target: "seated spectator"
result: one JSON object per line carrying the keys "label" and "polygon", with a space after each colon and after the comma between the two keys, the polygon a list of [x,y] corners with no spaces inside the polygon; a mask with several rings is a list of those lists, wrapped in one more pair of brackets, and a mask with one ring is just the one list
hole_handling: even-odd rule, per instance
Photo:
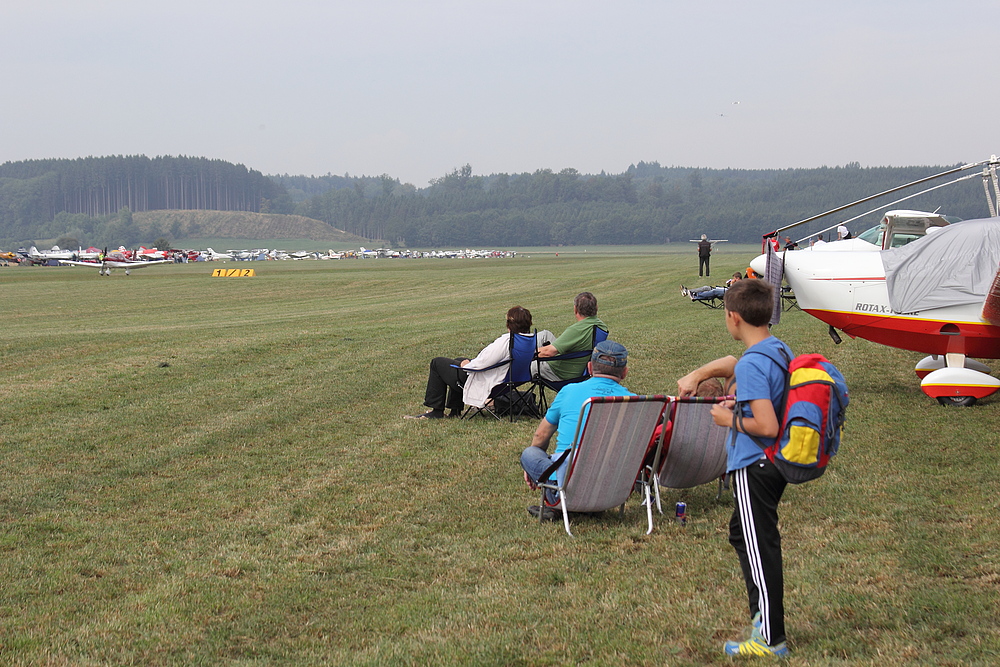
{"label": "seated spectator", "polygon": [[[655,454],[655,448],[662,432],[665,430],[663,449],[661,453],[661,461],[664,460],[670,444],[672,423],[668,418],[665,423],[662,422],[655,428],[647,447],[647,451],[643,466],[653,466]],[[694,395],[698,397],[717,397],[726,395],[723,381],[719,378],[709,378],[699,383]]]}
{"label": "seated spectator", "polygon": [[[512,333],[531,333],[532,317],[529,310],[516,305],[507,312],[506,321],[507,331],[480,352],[474,359],[438,357],[431,360],[424,403],[430,410],[417,415],[406,415],[404,419],[440,419],[445,417],[445,409],[450,410],[448,417],[460,417],[466,403],[482,408],[493,387],[503,381],[508,369],[504,366],[480,373],[470,374],[463,369],[483,369],[509,359],[510,337]],[[539,333],[551,337],[550,332],[544,331]]]}
{"label": "seated spectator", "polygon": [[696,288],[687,288],[681,285],[681,295],[689,297],[692,301],[703,300],[707,300],[715,298],[722,298],[726,291],[726,287],[712,286],[704,286]]}
{"label": "seated spectator", "polygon": [[[522,452],[521,461],[525,480],[530,488],[536,489],[541,476],[562,454],[571,448],[581,414],[581,408],[587,399],[598,396],[617,396],[636,395],[620,384],[628,372],[627,364],[628,353],[625,347],[615,341],[607,340],[597,344],[588,362],[590,378],[582,382],[568,385],[559,392],[537,428],[530,445]],[[530,506],[527,511],[537,518],[541,513],[544,520],[556,520],[557,516],[551,508],[558,500],[550,489],[546,494],[549,507]],[[569,462],[567,457],[555,474],[559,480],[564,480]],[[555,451],[550,456],[547,451],[552,438],[557,433]]]}
{"label": "seated spectator", "polygon": [[[565,354],[590,350],[593,344],[595,326],[606,330],[606,325],[597,317],[598,307],[596,298],[591,292],[582,292],[574,298],[574,314],[576,321],[551,343],[540,348],[537,355],[541,360]],[[539,361],[536,372],[547,380],[555,381],[572,379],[581,376],[588,363],[588,358],[584,356],[576,359],[545,361]]]}
{"label": "seated spectator", "polygon": [[735,272],[732,277],[726,283],[726,288],[731,287],[733,283],[744,278],[740,272]]}

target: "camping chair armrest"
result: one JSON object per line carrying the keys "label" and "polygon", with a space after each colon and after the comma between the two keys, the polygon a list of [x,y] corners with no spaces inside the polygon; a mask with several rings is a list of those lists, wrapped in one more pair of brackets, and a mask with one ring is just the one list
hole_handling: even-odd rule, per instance
{"label": "camping chair armrest", "polygon": [[540,486],[545,486],[548,488],[557,488],[549,486],[551,483],[549,479],[552,474],[558,470],[572,450],[573,449],[567,449],[545,470],[536,483]]}
{"label": "camping chair armrest", "polygon": [[594,350],[581,350],[583,351],[571,352],[549,357],[541,357],[535,356],[535,360],[540,361],[557,361],[582,358],[591,356],[593,351]]}
{"label": "camping chair armrest", "polygon": [[507,359],[483,368],[470,368],[467,366],[463,366],[456,364],[451,364],[451,367],[469,372],[481,372],[498,368],[510,364],[511,359]]}

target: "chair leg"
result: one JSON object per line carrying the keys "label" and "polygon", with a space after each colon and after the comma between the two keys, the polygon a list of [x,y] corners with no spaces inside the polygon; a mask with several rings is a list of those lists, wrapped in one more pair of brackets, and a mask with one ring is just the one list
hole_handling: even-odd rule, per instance
{"label": "chair leg", "polygon": [[653,530],[653,517],[651,497],[650,491],[648,483],[643,482],[643,485],[646,503],[646,507],[648,523],[648,529],[646,533],[648,536]]}
{"label": "chair leg", "polygon": [[655,500],[658,512],[662,515],[663,514],[662,505],[659,482],[658,481],[658,476],[653,476],[653,485],[655,497]]}
{"label": "chair leg", "polygon": [[559,492],[559,496],[563,517],[565,530],[570,537],[575,537],[572,533],[570,529],[569,515],[567,507],[568,503],[564,492],[560,490]]}

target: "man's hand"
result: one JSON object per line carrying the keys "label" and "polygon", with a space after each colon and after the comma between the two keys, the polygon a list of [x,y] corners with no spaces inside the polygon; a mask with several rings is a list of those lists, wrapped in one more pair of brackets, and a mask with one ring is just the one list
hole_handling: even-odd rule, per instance
{"label": "man's hand", "polygon": [[556,347],[550,343],[545,345],[541,347],[537,350],[536,356],[540,358],[546,358],[556,356],[560,353]]}
{"label": "man's hand", "polygon": [[524,479],[526,483],[531,490],[537,490],[538,486],[529,476],[525,470],[524,475]]}
{"label": "man's hand", "polygon": [[677,381],[678,389],[678,395],[684,397],[694,395],[701,380],[698,378],[697,371],[693,371]]}

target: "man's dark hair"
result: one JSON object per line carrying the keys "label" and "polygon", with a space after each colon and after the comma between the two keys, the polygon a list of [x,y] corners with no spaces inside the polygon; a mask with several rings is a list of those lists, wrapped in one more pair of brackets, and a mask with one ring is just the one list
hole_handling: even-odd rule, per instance
{"label": "man's dark hair", "polygon": [[576,312],[585,317],[592,317],[597,315],[598,309],[596,297],[591,292],[582,292],[575,297],[574,304]]}
{"label": "man's dark hair", "polygon": [[507,313],[506,320],[508,330],[514,333],[520,333],[525,334],[530,332],[532,324],[532,317],[530,311],[520,306],[513,306]]}
{"label": "man's dark hair", "polygon": [[725,309],[740,315],[743,320],[752,326],[763,326],[769,323],[773,312],[774,304],[774,291],[772,285],[764,280],[742,280],[734,282],[732,286],[728,288],[724,296]]}
{"label": "man's dark hair", "polygon": [[625,373],[626,366],[622,366],[618,367],[601,363],[596,361],[592,361],[591,364],[592,373],[595,375],[607,375],[622,379]]}

